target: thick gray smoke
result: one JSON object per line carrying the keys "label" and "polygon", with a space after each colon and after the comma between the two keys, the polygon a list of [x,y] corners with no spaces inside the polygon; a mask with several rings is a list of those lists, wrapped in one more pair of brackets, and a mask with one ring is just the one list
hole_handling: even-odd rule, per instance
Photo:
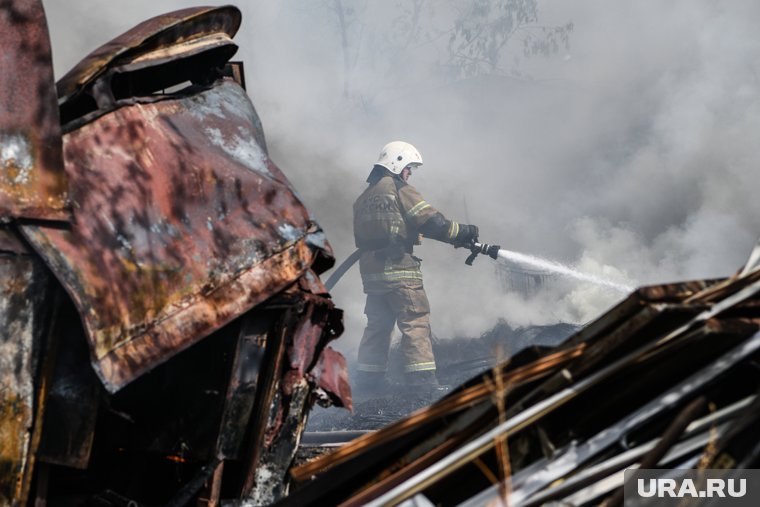
{"label": "thick gray smoke", "polygon": [[[288,175],[326,231],[340,261],[353,251],[351,206],[383,144],[396,138],[418,146],[426,163],[410,180],[447,217],[480,225],[482,240],[516,251],[553,259],[620,284],[635,285],[731,275],[742,265],[760,234],[760,199],[756,198],[760,123],[760,3],[754,1],[671,0],[666,2],[540,1],[537,26],[562,26],[572,21],[568,49],[560,42],[555,55],[523,57],[523,41],[540,28],[518,28],[505,46],[498,65],[463,74],[462,60],[453,61],[448,47],[454,25],[474,2],[426,0],[245,2],[237,59],[245,60],[248,91],[262,117],[272,157]],[[481,256],[472,268],[464,265],[465,252],[429,240],[420,250],[437,336],[476,335],[503,317],[515,325],[588,321],[623,297],[620,292],[564,279],[530,299],[503,292],[496,280],[494,262]],[[191,5],[187,1],[148,0],[114,3],[91,0],[45,1],[53,42],[57,76],[63,74],[90,50],[150,16]],[[354,270],[337,286],[333,297],[346,310],[347,332],[341,348],[350,352],[363,328],[363,297],[358,276]],[[343,26],[335,6],[343,5]]]}

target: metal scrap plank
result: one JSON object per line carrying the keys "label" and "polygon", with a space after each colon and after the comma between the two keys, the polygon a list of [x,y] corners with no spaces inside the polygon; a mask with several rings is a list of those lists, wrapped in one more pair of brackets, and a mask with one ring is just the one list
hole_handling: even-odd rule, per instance
{"label": "metal scrap plank", "polygon": [[259,378],[264,366],[264,359],[267,343],[267,338],[274,324],[275,312],[263,309],[255,309],[244,316],[240,334],[234,351],[234,355],[217,444],[217,455],[226,459],[238,459],[248,423],[251,417],[257,389],[263,379]]}

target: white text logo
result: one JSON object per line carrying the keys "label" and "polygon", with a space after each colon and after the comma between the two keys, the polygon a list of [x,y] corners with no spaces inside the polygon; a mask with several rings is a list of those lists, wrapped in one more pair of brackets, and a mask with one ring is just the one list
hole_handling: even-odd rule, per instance
{"label": "white text logo", "polygon": [[637,490],[639,495],[646,498],[655,496],[662,497],[682,498],[686,497],[699,498],[730,497],[743,497],[746,493],[746,479],[726,479],[708,478],[704,481],[696,481],[688,478],[679,480],[664,478],[657,479],[637,479]]}

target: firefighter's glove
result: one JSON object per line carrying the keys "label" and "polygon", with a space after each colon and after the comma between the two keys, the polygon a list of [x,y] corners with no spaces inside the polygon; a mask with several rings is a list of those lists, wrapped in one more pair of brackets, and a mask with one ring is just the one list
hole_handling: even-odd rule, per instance
{"label": "firefighter's glove", "polygon": [[454,244],[455,248],[462,247],[468,247],[473,243],[477,241],[479,235],[479,231],[478,227],[474,225],[459,224],[459,230],[455,239]]}

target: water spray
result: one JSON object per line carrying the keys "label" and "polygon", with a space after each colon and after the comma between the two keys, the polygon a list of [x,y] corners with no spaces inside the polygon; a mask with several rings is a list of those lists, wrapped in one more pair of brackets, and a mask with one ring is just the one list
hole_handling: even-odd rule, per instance
{"label": "water spray", "polygon": [[621,292],[631,292],[635,288],[623,284],[619,284],[596,276],[579,271],[563,264],[534,256],[520,253],[503,249],[498,245],[492,245],[484,243],[473,242],[469,247],[471,253],[464,262],[468,265],[472,265],[475,258],[481,254],[486,255],[495,260],[501,260],[524,267],[528,267],[538,269],[556,274],[573,278],[577,280],[584,281],[611,288]]}
{"label": "water spray", "polygon": [[[559,275],[573,278],[577,280],[584,281],[607,287],[622,292],[632,292],[634,288],[626,285],[620,284],[589,274],[577,270],[563,264],[534,256],[502,249],[499,245],[475,242],[466,247],[471,251],[464,263],[471,266],[478,255],[485,255],[495,260],[500,260],[520,266],[538,269]],[[331,290],[350,267],[355,264],[361,255],[362,250],[356,250],[341,264],[325,283],[327,290]]]}

